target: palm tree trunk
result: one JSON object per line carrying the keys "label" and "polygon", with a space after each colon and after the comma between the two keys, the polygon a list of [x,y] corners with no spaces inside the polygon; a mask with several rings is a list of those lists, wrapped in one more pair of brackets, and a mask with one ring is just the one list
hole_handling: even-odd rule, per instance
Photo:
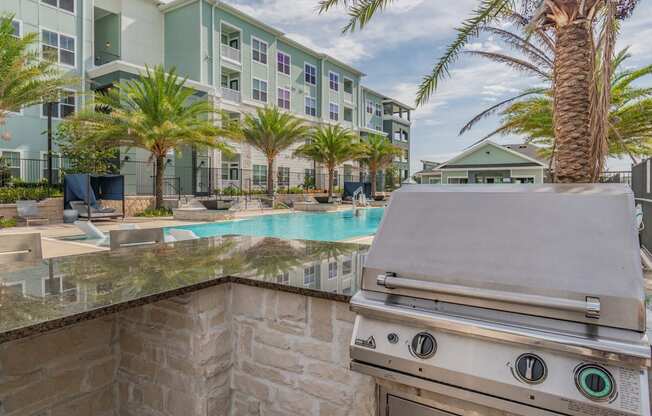
{"label": "palm tree trunk", "polygon": [[591,182],[591,151],[592,145],[590,124],[591,114],[591,87],[593,71],[592,64],[592,37],[589,24],[584,21],[575,21],[565,25],[558,25],[554,69],[554,104],[554,122],[556,146],[555,161],[555,177],[557,182],[568,183],[578,182],[582,183]]}
{"label": "palm tree trunk", "polygon": [[157,209],[163,208],[163,190],[165,170],[165,155],[157,155],[156,158],[155,186],[155,205]]}
{"label": "palm tree trunk", "polygon": [[371,185],[371,195],[373,199],[375,199],[377,190],[377,169],[374,167],[370,167]]}
{"label": "palm tree trunk", "polygon": [[334,168],[330,166],[328,168],[328,199],[330,203],[332,200],[333,195],[334,179]]}
{"label": "palm tree trunk", "polygon": [[267,183],[267,194],[271,196],[272,195],[274,194],[274,158],[268,158],[268,162]]}

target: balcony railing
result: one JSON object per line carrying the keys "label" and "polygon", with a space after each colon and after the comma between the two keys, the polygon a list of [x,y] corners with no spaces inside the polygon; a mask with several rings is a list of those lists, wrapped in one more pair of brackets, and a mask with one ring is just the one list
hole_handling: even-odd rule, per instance
{"label": "balcony railing", "polygon": [[222,98],[225,100],[235,102],[241,102],[241,95],[240,91],[230,89],[230,88],[223,87],[221,88]]}
{"label": "balcony railing", "polygon": [[99,52],[98,50],[95,54],[94,60],[95,59],[94,65],[97,66],[101,66],[107,64],[111,62],[116,61],[121,59],[121,56],[107,52]]}
{"label": "balcony railing", "polygon": [[241,50],[222,44],[221,47],[221,55],[222,57],[238,63],[241,63]]}
{"label": "balcony railing", "polygon": [[353,94],[350,92],[346,92],[346,90],[343,94],[344,98],[344,101],[348,103],[353,103]]}

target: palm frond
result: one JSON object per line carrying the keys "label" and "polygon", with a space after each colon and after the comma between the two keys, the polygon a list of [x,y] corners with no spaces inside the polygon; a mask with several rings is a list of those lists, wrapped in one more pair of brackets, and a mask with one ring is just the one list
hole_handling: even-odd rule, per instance
{"label": "palm frond", "polygon": [[466,51],[463,53],[470,55],[483,57],[499,63],[505,64],[517,70],[525,72],[538,77],[549,82],[553,76],[549,73],[542,70],[534,64],[522,59],[500,53],[480,51]]}
{"label": "palm frond", "polygon": [[552,71],[553,67],[553,62],[554,58],[549,57],[544,51],[540,49],[528,40],[525,39],[513,33],[503,29],[494,27],[488,27],[483,30],[499,37],[507,44],[535,63],[545,67]]}
{"label": "palm frond", "polygon": [[516,96],[509,98],[498,103],[494,105],[483,111],[474,117],[460,130],[459,135],[462,135],[470,130],[476,124],[483,119],[493,115],[507,105],[512,103],[520,99],[531,95],[540,94],[545,94],[549,90],[545,88],[538,88],[536,89],[530,89]]}
{"label": "palm frond", "polygon": [[496,18],[509,12],[513,5],[513,0],[481,0],[480,4],[471,17],[463,22],[461,26],[456,29],[457,34],[455,40],[449,45],[444,53],[438,61],[430,74],[424,77],[419,87],[416,100],[416,104],[420,106],[426,103],[437,88],[440,81],[450,75],[449,69],[452,64],[456,62],[469,40],[477,36],[480,30],[495,20]]}

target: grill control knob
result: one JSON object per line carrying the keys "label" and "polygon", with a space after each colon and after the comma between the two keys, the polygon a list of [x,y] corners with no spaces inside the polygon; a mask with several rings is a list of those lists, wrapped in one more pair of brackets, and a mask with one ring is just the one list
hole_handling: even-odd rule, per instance
{"label": "grill control knob", "polygon": [[593,401],[608,401],[613,398],[616,390],[615,382],[610,372],[601,366],[585,364],[579,367],[575,373],[575,382],[578,389],[584,396]]}
{"label": "grill control knob", "polygon": [[543,382],[547,376],[547,368],[545,363],[541,358],[536,355],[527,353],[529,354],[523,354],[517,358],[514,369],[516,377],[525,383],[530,384],[538,384]]}
{"label": "grill control knob", "polygon": [[423,359],[427,359],[431,357],[436,353],[437,349],[437,343],[434,337],[430,334],[426,332],[421,332],[414,337],[410,345],[410,349],[413,355],[419,358]]}

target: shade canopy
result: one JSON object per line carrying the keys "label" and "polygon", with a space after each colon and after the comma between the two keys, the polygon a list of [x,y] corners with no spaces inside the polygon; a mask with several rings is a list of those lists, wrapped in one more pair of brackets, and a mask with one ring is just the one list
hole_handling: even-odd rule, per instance
{"label": "shade canopy", "polygon": [[69,210],[71,201],[83,201],[88,205],[97,208],[97,200],[113,200],[124,201],[124,176],[120,175],[102,175],[80,174],[73,174],[64,176],[64,207]]}

